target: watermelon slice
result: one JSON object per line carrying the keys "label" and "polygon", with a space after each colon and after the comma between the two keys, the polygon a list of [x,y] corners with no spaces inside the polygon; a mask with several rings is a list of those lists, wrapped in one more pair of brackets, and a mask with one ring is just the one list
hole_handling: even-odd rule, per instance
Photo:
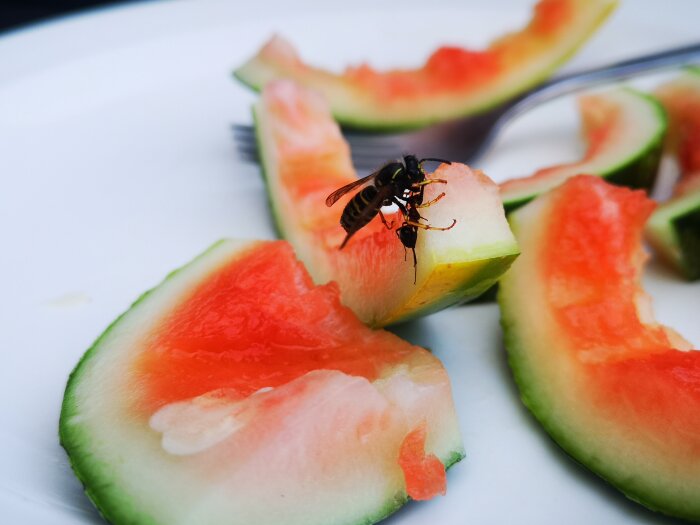
{"label": "watermelon slice", "polygon": [[329,208],[324,201],[331,192],[357,179],[351,163],[349,150],[322,97],[291,82],[283,80],[268,85],[254,110],[259,146],[269,196],[279,233],[291,243],[317,283],[338,281],[343,301],[364,321],[373,326],[382,326],[407,320],[476,297],[491,286],[509,266],[518,253],[517,245],[507,223],[496,185],[484,175],[461,164],[443,165],[432,176],[447,180],[447,184],[426,185],[426,202],[445,192],[445,196],[438,203],[420,210],[426,222],[437,227],[449,226],[456,219],[456,225],[448,231],[419,231],[416,249],[417,268],[397,237],[395,229],[403,222],[399,213],[387,214],[387,220],[394,223],[394,230],[387,229],[377,217],[353,236],[343,250],[338,250],[346,234],[340,224],[341,213],[354,191]]}
{"label": "watermelon slice", "polygon": [[437,358],[389,333],[369,330],[340,302],[335,284],[316,287],[285,241],[220,242],[146,294],[108,328],[81,360],[68,381],[60,421],[60,439],[86,492],[105,517],[115,524],[340,524],[372,523],[397,510],[408,498],[425,499],[445,491],[445,469],[464,456],[447,374]]}
{"label": "watermelon slice", "polygon": [[528,177],[513,179],[500,183],[501,194],[506,210],[510,212],[537,196],[560,184],[568,178],[578,174],[598,175],[616,184],[651,190],[655,182],[661,158],[667,122],[663,109],[655,99],[637,91],[624,88],[619,88],[602,93],[585,95],[579,98],[583,134],[588,145],[584,158],[577,162],[545,168]]}
{"label": "watermelon slice", "polygon": [[305,64],[290,43],[278,36],[273,37],[257,54],[233,73],[236,77],[250,87],[260,91],[272,79],[289,78],[323,93],[329,101],[334,115],[343,125],[380,130],[413,128],[486,110],[523,91],[544,79],[580,47],[616,6],[616,0],[541,0],[535,7],[533,18],[524,29],[504,36],[494,42],[484,51],[471,51],[454,47],[444,47],[437,50],[420,69],[378,72],[366,65],[348,69],[342,74],[336,74]]}
{"label": "watermelon slice", "polygon": [[700,519],[700,354],[676,333],[654,322],[649,300],[639,282],[644,257],[640,242],[643,225],[655,205],[641,192],[611,185],[596,176],[577,176],[509,216],[524,253],[500,282],[499,301],[510,364],[524,403],[564,450],[636,501],[667,514],[696,520]]}
{"label": "watermelon slice", "polygon": [[690,69],[685,74],[661,87],[657,93],[670,117],[669,150],[676,155],[681,173],[673,198],[659,207],[649,220],[646,230],[647,238],[664,260],[689,280],[700,280],[700,69]]}

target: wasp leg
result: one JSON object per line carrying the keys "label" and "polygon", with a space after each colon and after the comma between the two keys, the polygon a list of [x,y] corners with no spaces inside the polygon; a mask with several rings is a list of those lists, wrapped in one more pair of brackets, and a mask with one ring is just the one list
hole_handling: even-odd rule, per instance
{"label": "wasp leg", "polygon": [[434,204],[444,197],[445,197],[446,193],[442,192],[435,198],[425,203],[419,204],[414,207],[419,208],[425,208],[430,206]]}
{"label": "wasp leg", "polygon": [[416,284],[417,280],[417,259],[416,255],[415,248],[410,248],[412,249],[414,265],[414,285]]}
{"label": "wasp leg", "polygon": [[379,211],[379,215],[382,222],[386,228],[390,230],[393,229],[394,224],[393,220],[391,223],[388,223],[384,215],[380,209]]}
{"label": "wasp leg", "polygon": [[424,197],[425,187],[423,184],[417,191],[417,198],[415,198],[414,208],[415,207],[421,207],[419,206],[423,204]]}
{"label": "wasp leg", "polygon": [[428,230],[434,230],[445,231],[450,229],[454,227],[457,221],[453,218],[453,222],[450,226],[446,227],[436,227],[420,223],[413,221],[407,221],[407,224],[416,227]]}
{"label": "wasp leg", "polygon": [[394,197],[393,196],[392,201],[392,202],[398,206],[401,212],[405,219],[408,219],[408,211],[405,205],[398,198]]}
{"label": "wasp leg", "polygon": [[411,186],[418,190],[419,187],[435,183],[440,183],[447,184],[448,182],[447,180],[443,179],[426,179],[420,182],[416,183],[415,183]]}

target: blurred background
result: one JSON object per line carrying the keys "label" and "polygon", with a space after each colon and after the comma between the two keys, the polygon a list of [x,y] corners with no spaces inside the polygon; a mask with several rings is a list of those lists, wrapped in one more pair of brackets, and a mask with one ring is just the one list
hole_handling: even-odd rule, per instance
{"label": "blurred background", "polygon": [[52,17],[66,14],[70,14],[82,9],[100,6],[107,6],[126,2],[114,1],[94,0],[3,0],[0,3],[0,31],[4,31],[14,29],[26,24],[42,21]]}

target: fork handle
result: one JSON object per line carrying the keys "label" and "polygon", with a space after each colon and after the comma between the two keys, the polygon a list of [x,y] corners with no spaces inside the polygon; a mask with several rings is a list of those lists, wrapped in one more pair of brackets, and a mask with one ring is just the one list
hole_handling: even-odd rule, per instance
{"label": "fork handle", "polygon": [[510,120],[520,115],[535,106],[553,99],[590,87],[607,82],[627,79],[642,73],[673,67],[678,67],[700,62],[700,43],[693,44],[674,48],[656,53],[645,55],[603,66],[563,75],[554,78],[536,87],[513,103],[503,116],[503,120]]}

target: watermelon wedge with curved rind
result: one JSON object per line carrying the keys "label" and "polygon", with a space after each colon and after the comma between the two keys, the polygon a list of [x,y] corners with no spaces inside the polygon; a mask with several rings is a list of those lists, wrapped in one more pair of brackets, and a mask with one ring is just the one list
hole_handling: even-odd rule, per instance
{"label": "watermelon wedge with curved rind", "polygon": [[579,103],[583,131],[588,147],[584,158],[579,161],[541,169],[531,176],[509,180],[500,184],[501,194],[505,208],[509,212],[526,203],[538,195],[555,187],[574,175],[583,174],[598,175],[613,183],[650,191],[655,183],[663,148],[663,143],[667,127],[667,120],[663,109],[655,99],[643,93],[628,88],[618,88],[610,91],[579,97]]}
{"label": "watermelon wedge with curved rind", "polygon": [[[286,242],[220,242],[146,294],[112,324],[85,355],[69,378],[60,419],[60,439],[89,497],[108,520],[116,524],[328,524],[372,523],[398,509],[412,493],[421,499],[444,491],[444,469],[464,456],[446,371],[435,356],[386,332],[369,330],[340,302],[335,284],[316,288]],[[441,476],[434,469],[435,461],[443,466]]]}
{"label": "watermelon wedge with curved rind", "polygon": [[647,225],[646,232],[647,238],[664,260],[689,280],[700,280],[700,68],[689,68],[685,73],[657,90],[657,95],[668,112],[670,121],[668,146],[670,151],[676,155],[681,174],[673,197],[658,208],[651,217]]}
{"label": "watermelon wedge with curved rind", "polygon": [[268,85],[254,110],[259,147],[268,193],[279,233],[291,243],[317,283],[338,281],[343,302],[364,321],[373,326],[383,326],[423,315],[478,296],[496,282],[518,254],[518,248],[507,223],[496,185],[488,177],[461,164],[443,165],[430,177],[446,179],[447,183],[426,185],[425,202],[444,192],[445,196],[435,204],[420,211],[426,223],[436,227],[448,226],[456,219],[456,225],[448,231],[419,231],[416,250],[418,264],[415,271],[411,252],[406,253],[395,232],[402,219],[398,212],[386,214],[394,229],[386,229],[378,217],[353,236],[344,249],[338,250],[346,234],[339,222],[344,207],[354,192],[350,193],[330,208],[325,205],[325,198],[335,190],[357,179],[347,146],[322,97],[289,81],[278,81]]}
{"label": "watermelon wedge with curved rind", "polygon": [[689,519],[700,520],[700,352],[672,330],[656,323],[639,280],[644,259],[640,233],[655,205],[640,191],[611,185],[595,176],[579,176],[509,215],[523,253],[500,282],[499,297],[506,349],[522,400],[556,442],[575,459],[637,501],[654,510]]}
{"label": "watermelon wedge with curved rind", "polygon": [[[366,65],[348,69],[340,75],[305,64],[290,43],[278,36],[273,37],[257,54],[234,72],[235,76],[248,86],[260,91],[268,82],[285,77],[323,93],[328,100],[335,118],[344,125],[379,130],[414,128],[483,111],[499,104],[543,80],[581,46],[616,6],[616,0],[541,0],[535,7],[532,19],[523,30],[506,35],[495,41],[485,51],[471,51],[454,47],[444,47],[437,50],[420,69],[378,72]],[[479,21],[469,20],[468,25]]]}

